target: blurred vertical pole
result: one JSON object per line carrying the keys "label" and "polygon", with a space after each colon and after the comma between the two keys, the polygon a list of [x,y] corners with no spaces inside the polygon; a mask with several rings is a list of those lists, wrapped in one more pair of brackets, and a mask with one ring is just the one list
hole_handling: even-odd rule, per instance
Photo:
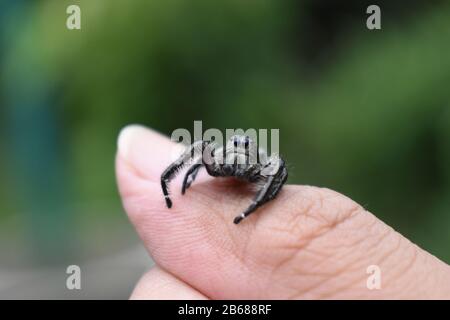
{"label": "blurred vertical pole", "polygon": [[[70,216],[66,206],[66,183],[63,157],[64,153],[63,128],[55,111],[57,102],[56,89],[45,73],[45,69],[35,60],[36,52],[25,52],[18,58],[13,56],[14,66],[3,80],[6,88],[4,93],[6,112],[5,125],[9,151],[13,173],[15,190],[21,202],[18,206],[23,212],[22,218],[34,258],[41,263],[52,263],[60,261],[67,257],[70,246]],[[23,19],[6,22],[15,24],[1,27],[10,31],[4,38],[2,45],[6,47],[17,40],[15,36],[22,37],[23,33],[16,34],[13,30],[23,30],[35,1],[3,0],[0,5],[0,11],[4,14],[23,14]],[[1,19],[2,24],[11,19]],[[32,39],[36,44],[39,39]]]}

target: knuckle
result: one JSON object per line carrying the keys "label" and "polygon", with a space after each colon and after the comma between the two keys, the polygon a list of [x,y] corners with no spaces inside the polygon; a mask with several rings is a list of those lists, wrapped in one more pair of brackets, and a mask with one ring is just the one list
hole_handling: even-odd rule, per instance
{"label": "knuckle", "polygon": [[336,228],[357,216],[365,213],[365,209],[354,201],[335,191],[329,189],[305,186],[296,188],[295,192],[289,192],[289,194],[284,196],[284,202],[287,203],[283,216],[276,225],[272,227],[277,231],[294,235],[298,238],[299,235],[302,239],[312,239]]}
{"label": "knuckle", "polygon": [[[347,286],[352,287],[356,281],[360,281],[359,275],[351,270],[360,269],[360,265],[368,262],[365,258],[364,240],[367,232],[375,224],[379,225],[378,220],[373,218],[359,205],[350,199],[333,190],[313,187],[300,187],[290,196],[289,214],[275,229],[279,240],[275,243],[278,254],[274,254],[271,275],[271,280],[283,283],[283,287],[293,292],[289,298],[308,297],[319,297],[323,292],[322,284],[326,282],[331,284],[331,293],[335,282],[344,290]],[[286,282],[285,278],[288,273],[290,281]]]}

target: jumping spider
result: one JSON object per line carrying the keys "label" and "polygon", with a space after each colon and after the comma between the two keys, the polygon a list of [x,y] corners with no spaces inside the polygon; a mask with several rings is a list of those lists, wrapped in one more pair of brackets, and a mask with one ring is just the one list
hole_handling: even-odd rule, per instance
{"label": "jumping spider", "polygon": [[235,135],[228,140],[225,148],[217,146],[214,142],[201,140],[195,142],[174,162],[161,174],[161,184],[167,207],[171,208],[172,202],[169,196],[168,187],[169,183],[182,168],[189,162],[193,163],[185,175],[182,186],[182,195],[188,189],[196,177],[200,169],[204,166],[208,174],[215,177],[234,177],[252,183],[257,183],[260,187],[252,203],[248,208],[234,219],[234,223],[237,224],[242,220],[253,212],[262,205],[275,198],[286,181],[288,176],[287,170],[283,159],[277,155],[271,156],[264,165],[257,159],[266,154],[265,151],[257,148],[256,144],[247,136]]}

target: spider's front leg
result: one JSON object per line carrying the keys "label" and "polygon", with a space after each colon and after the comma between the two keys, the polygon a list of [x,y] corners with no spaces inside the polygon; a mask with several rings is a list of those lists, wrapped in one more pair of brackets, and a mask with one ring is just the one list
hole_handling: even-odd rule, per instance
{"label": "spider's front leg", "polygon": [[186,190],[187,190],[195,179],[199,171],[203,165],[204,164],[196,164],[189,168],[189,169],[186,173],[183,181],[181,193],[184,195]]}
{"label": "spider's front leg", "polygon": [[172,164],[162,173],[161,178],[161,185],[162,189],[165,199],[167,207],[170,208],[172,207],[172,202],[169,196],[169,184],[170,182],[179,170],[185,165],[184,161],[181,160],[183,159],[179,159]]}
{"label": "spider's front leg", "polygon": [[238,216],[237,215],[234,219],[234,223],[237,224],[239,223],[245,218],[252,213],[265,202],[262,200],[264,200],[266,195],[274,180],[274,176],[269,176],[268,180],[266,182],[261,190],[259,190],[255,198],[250,206],[243,212]]}
{"label": "spider's front leg", "polygon": [[202,167],[206,167],[208,172],[216,169],[217,163],[215,162],[220,161],[224,149],[218,147],[216,143],[209,141],[205,141],[207,142],[203,142],[203,151],[202,158],[198,160],[198,163],[194,164],[186,173],[183,181],[181,193],[184,195],[186,191],[190,186],[196,178],[199,171]]}
{"label": "spider's front leg", "polygon": [[242,213],[234,218],[234,223],[237,224],[261,206],[267,202],[275,198],[283,186],[287,179],[288,174],[283,160],[280,159],[279,170],[273,175],[269,175],[263,187],[258,192],[255,198],[250,206]]}
{"label": "spider's front leg", "polygon": [[173,163],[162,173],[161,178],[161,185],[162,189],[165,199],[167,207],[170,208],[172,207],[172,202],[169,196],[169,186],[170,182],[176,175],[188,162],[190,160],[194,158],[200,152],[201,156],[202,147],[205,143],[202,141],[196,141]]}

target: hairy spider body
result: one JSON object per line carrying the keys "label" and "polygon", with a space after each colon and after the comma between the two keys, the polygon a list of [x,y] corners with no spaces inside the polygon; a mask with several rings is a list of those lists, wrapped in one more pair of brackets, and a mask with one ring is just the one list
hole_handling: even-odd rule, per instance
{"label": "hairy spider body", "polygon": [[195,179],[200,169],[204,166],[209,176],[220,177],[234,177],[260,186],[253,201],[248,208],[235,218],[233,223],[237,224],[261,206],[276,197],[279,192],[286,181],[288,176],[287,170],[283,159],[277,155],[271,156],[264,164],[261,160],[265,155],[265,151],[258,148],[248,136],[235,135],[227,143],[225,148],[216,146],[214,142],[201,140],[195,142],[173,163],[161,174],[161,185],[167,207],[171,208],[172,202],[169,196],[169,192],[168,187],[170,182],[183,167],[190,162],[193,163],[184,176],[181,193],[184,194]]}

